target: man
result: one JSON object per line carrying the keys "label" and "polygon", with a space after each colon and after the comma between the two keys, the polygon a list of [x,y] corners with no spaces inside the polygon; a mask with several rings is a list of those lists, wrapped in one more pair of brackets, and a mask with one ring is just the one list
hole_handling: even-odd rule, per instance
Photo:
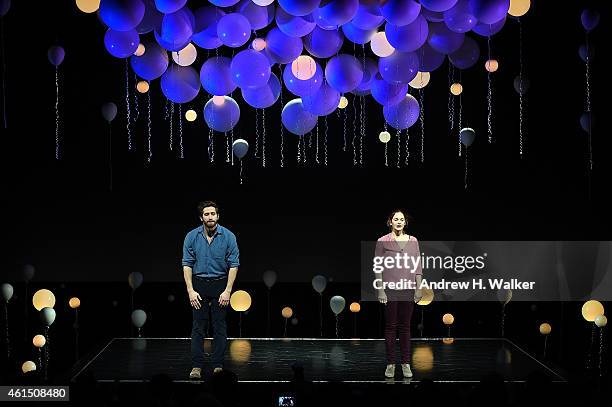
{"label": "man", "polygon": [[235,235],[228,229],[218,224],[219,210],[217,204],[211,201],[205,201],[198,204],[198,212],[202,225],[190,231],[186,236],[184,241],[182,262],[183,272],[193,316],[191,344],[192,370],[190,374],[190,379],[201,379],[201,373],[204,360],[203,350],[204,334],[204,328],[208,322],[209,308],[212,312],[212,323],[214,335],[212,361],[215,374],[222,370],[227,341],[226,322],[226,312],[239,264],[239,252]]}

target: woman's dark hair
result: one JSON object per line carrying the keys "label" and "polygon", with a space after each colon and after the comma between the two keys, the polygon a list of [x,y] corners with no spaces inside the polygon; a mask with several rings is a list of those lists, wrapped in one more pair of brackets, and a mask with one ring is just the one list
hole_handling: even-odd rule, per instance
{"label": "woman's dark hair", "polygon": [[214,207],[218,215],[219,211],[219,208],[217,204],[213,201],[203,201],[199,203],[197,207],[198,213],[199,216],[203,216],[202,215],[204,208],[209,207]]}
{"label": "woman's dark hair", "polygon": [[413,219],[408,212],[400,208],[394,210],[388,215],[387,222],[387,226],[391,227],[391,223],[394,216],[398,212],[403,214],[406,222],[406,224],[413,220]]}

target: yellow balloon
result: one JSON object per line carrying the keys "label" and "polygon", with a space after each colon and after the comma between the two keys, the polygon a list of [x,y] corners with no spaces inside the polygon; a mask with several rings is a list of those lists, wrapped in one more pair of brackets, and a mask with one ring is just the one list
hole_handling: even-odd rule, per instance
{"label": "yellow balloon", "polygon": [[546,335],[550,334],[552,328],[550,324],[548,323],[542,323],[539,328],[540,333],[544,335]]}
{"label": "yellow balloon", "polygon": [[172,58],[177,65],[184,66],[189,66],[195,62],[197,55],[197,50],[195,46],[191,43],[190,43],[178,52],[172,52]]}
{"label": "yellow balloon", "polygon": [[485,62],[485,68],[488,72],[492,73],[497,71],[499,67],[499,63],[498,61],[494,59],[490,59]]}
{"label": "yellow balloon", "polygon": [[240,363],[248,363],[250,358],[251,350],[251,345],[250,341],[242,339],[235,339],[230,342],[229,350],[232,361]]}
{"label": "yellow balloon", "polygon": [[463,90],[463,86],[459,83],[453,83],[450,88],[450,92],[455,96],[459,96],[462,92]]}
{"label": "yellow balloon", "polygon": [[46,342],[46,338],[42,335],[39,334],[39,335],[34,336],[33,341],[33,345],[38,348],[40,348],[44,346]]}
{"label": "yellow balloon", "polygon": [[355,302],[354,302],[352,303],[351,303],[349,308],[350,310],[350,311],[355,313],[360,312],[360,310],[361,308],[359,303]]}
{"label": "yellow balloon", "polygon": [[76,0],[76,5],[79,10],[85,13],[92,13],[98,10],[100,5],[100,0]]}
{"label": "yellow balloon", "polygon": [[582,316],[586,321],[593,322],[598,315],[604,315],[604,308],[602,304],[598,301],[594,300],[589,300],[583,304],[582,309]]}
{"label": "yellow balloon", "polygon": [[346,97],[342,96],[341,96],[338,107],[341,109],[343,109],[347,107],[348,105],[348,99]]}
{"label": "yellow balloon", "polygon": [[266,42],[264,39],[260,38],[257,38],[253,40],[252,45],[254,50],[258,51],[262,51],[266,46]]}
{"label": "yellow balloon", "polygon": [[36,292],[33,297],[33,306],[39,311],[46,307],[54,308],[55,303],[55,297],[53,293],[49,290],[45,289],[41,289]]}
{"label": "yellow balloon", "polygon": [[139,81],[136,86],[137,91],[144,94],[144,93],[148,92],[149,88],[149,84],[148,82],[143,80],[144,81]]}
{"label": "yellow balloon", "polygon": [[530,9],[531,1],[529,0],[510,0],[510,6],[508,12],[508,14],[515,17],[519,17],[525,15],[528,11]]}
{"label": "yellow balloon", "polygon": [[36,365],[34,362],[30,361],[27,361],[23,363],[22,367],[22,371],[24,374],[36,370]]}
{"label": "yellow balloon", "polygon": [[233,293],[230,298],[230,304],[232,308],[236,311],[242,312],[249,309],[251,305],[251,297],[246,291],[242,290],[238,290]]}
{"label": "yellow balloon", "polygon": [[293,313],[292,309],[289,307],[284,307],[281,312],[282,316],[287,319],[292,317]]}
{"label": "yellow balloon", "polygon": [[428,72],[418,72],[414,79],[410,82],[409,81],[409,86],[415,89],[420,89],[425,87],[430,82],[431,74]]}
{"label": "yellow balloon", "polygon": [[390,133],[386,131],[384,131],[379,134],[379,139],[381,142],[386,144],[387,143],[390,141],[391,137]]}
{"label": "yellow balloon", "polygon": [[70,308],[75,309],[80,307],[80,299],[77,297],[73,297],[69,300],[69,304]]}
{"label": "yellow balloon", "polygon": [[454,316],[452,314],[448,313],[446,314],[444,314],[442,319],[444,324],[446,325],[450,325],[453,324],[454,320]]}
{"label": "yellow balloon", "polygon": [[422,305],[423,306],[428,305],[433,301],[434,297],[434,293],[433,289],[428,288],[424,288],[423,290],[422,288],[422,298],[417,303],[418,305]]}
{"label": "yellow balloon", "polygon": [[135,52],[134,53],[135,56],[142,56],[145,52],[145,46],[141,43],[140,43],[137,48]]}
{"label": "yellow balloon", "polygon": [[197,118],[197,114],[194,110],[190,109],[186,111],[185,116],[186,120],[190,122],[192,122],[196,120]]}

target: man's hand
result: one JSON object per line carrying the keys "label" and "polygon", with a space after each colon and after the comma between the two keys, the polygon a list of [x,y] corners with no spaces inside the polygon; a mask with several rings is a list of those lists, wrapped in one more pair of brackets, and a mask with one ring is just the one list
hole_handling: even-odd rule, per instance
{"label": "man's hand", "polygon": [[417,303],[423,298],[422,289],[416,289],[414,295],[414,301]]}
{"label": "man's hand", "polygon": [[194,290],[189,290],[188,293],[191,306],[195,308],[196,309],[200,309],[201,306],[200,301],[202,301],[202,299],[199,294],[199,293]]}
{"label": "man's hand", "polygon": [[219,305],[222,306],[226,306],[229,304],[230,298],[230,291],[226,289],[227,290],[223,291],[219,297]]}
{"label": "man's hand", "polygon": [[384,290],[380,290],[378,293],[378,298],[379,302],[386,305],[387,301],[387,297],[386,294]]}

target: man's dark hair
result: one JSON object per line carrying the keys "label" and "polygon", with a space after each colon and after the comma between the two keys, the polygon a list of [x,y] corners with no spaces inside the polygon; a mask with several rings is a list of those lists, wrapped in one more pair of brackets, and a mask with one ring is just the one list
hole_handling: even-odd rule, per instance
{"label": "man's dark hair", "polygon": [[199,203],[197,208],[198,210],[198,215],[201,216],[203,216],[202,215],[204,208],[209,207],[214,207],[218,215],[219,211],[219,208],[217,204],[215,202],[211,201],[203,201]]}

